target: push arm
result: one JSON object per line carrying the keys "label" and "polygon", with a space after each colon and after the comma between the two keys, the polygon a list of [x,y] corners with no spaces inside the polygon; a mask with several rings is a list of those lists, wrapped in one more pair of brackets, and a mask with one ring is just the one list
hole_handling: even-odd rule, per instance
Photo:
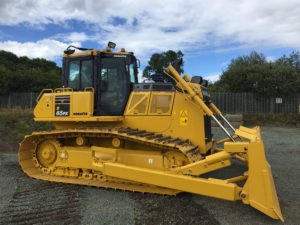
{"label": "push arm", "polygon": [[[230,140],[234,142],[235,141],[233,137],[231,135],[226,129],[218,120],[213,114],[213,113],[205,103],[199,96],[190,86],[180,75],[174,68],[174,67],[170,65],[167,68],[173,75],[177,81],[177,82],[181,84],[188,93],[191,98],[192,99],[198,103],[204,112],[214,120],[223,131],[230,139]],[[215,108],[217,109],[216,106]]]}

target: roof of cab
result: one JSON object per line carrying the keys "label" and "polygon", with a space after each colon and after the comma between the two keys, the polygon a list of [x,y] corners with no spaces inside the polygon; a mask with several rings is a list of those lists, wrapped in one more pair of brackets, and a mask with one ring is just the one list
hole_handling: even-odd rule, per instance
{"label": "roof of cab", "polygon": [[65,54],[64,52],[63,57],[70,57],[85,56],[90,55],[88,56],[97,55],[99,53],[113,54],[130,55],[134,54],[131,52],[116,52],[109,50],[87,50],[89,51],[80,52],[76,52],[72,54]]}

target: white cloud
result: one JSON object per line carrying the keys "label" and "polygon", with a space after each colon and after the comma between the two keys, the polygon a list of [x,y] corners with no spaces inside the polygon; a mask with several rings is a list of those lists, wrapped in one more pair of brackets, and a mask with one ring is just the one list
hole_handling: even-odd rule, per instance
{"label": "white cloud", "polygon": [[[64,50],[67,48],[68,44],[66,43],[60,42],[56,40],[46,39],[45,39],[35,42],[28,42],[22,43],[14,41],[10,41],[0,42],[0,49],[12,52],[18,56],[27,56],[30,58],[44,58],[49,60],[53,60],[60,56],[62,56]],[[80,46],[80,43],[70,43],[75,45]]]}
{"label": "white cloud", "polygon": [[215,74],[208,74],[203,76],[204,79],[209,81],[213,83],[220,79],[220,75],[222,74],[218,73],[219,74],[213,73]]}
{"label": "white cloud", "polygon": [[69,42],[82,42],[93,39],[93,37],[89,37],[88,35],[83,32],[72,32],[70,33],[60,33],[54,36],[53,35],[53,39],[56,39]]}
{"label": "white cloud", "polygon": [[[83,21],[86,27],[93,26],[91,33],[75,32],[69,34],[61,34],[55,38],[64,42],[95,40],[102,45],[106,45],[109,40],[116,42],[119,47],[124,47],[140,56],[143,61],[153,53],[170,49],[188,51],[201,51],[206,48],[215,51],[230,51],[236,49],[272,47],[270,48],[288,47],[300,49],[300,0],[285,1],[281,0],[252,0],[240,1],[236,0],[228,1],[217,0],[211,1],[195,1],[189,0],[183,1],[165,0],[138,1],[128,0],[111,1],[105,0],[99,1],[85,0],[60,0],[58,4],[48,0],[41,1],[31,0],[24,1],[14,0],[1,0],[0,5],[0,25],[25,25],[39,28],[51,23],[68,26],[71,20]],[[122,18],[122,23],[117,24],[118,18]]]}
{"label": "white cloud", "polygon": [[226,69],[230,63],[229,61],[225,61],[227,62],[223,62],[221,65],[221,67],[223,70],[227,70]]}
{"label": "white cloud", "polygon": [[275,61],[275,57],[273,56],[267,56],[266,59],[267,62],[274,62]]}

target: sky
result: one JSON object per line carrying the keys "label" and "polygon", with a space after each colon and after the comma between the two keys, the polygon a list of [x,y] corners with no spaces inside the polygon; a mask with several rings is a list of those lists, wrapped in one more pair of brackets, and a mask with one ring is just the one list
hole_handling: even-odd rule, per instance
{"label": "sky", "polygon": [[233,59],[242,55],[248,55],[252,50],[264,54],[269,61],[274,61],[284,54],[288,55],[293,51],[300,51],[300,0],[198,0],[186,0],[182,1],[176,0],[120,0],[116,1],[102,0],[59,0],[0,0],[0,50],[10,51],[19,56],[26,56],[30,58],[45,58],[56,62],[61,67],[62,54],[68,45],[104,50],[110,40],[117,44],[116,50],[123,48],[134,53],[141,62],[141,70],[146,66],[152,54],[170,50],[181,50],[184,54],[184,72],[191,76],[200,75],[211,81],[216,81]]}

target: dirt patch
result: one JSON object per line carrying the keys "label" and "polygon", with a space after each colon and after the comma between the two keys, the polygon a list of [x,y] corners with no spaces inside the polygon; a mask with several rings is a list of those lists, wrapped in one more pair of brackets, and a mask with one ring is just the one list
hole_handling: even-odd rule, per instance
{"label": "dirt patch", "polygon": [[218,221],[201,205],[195,203],[192,198],[192,195],[187,193],[183,193],[176,196],[169,196],[148,194],[132,193],[131,197],[135,202],[135,224],[151,225],[154,224],[165,224],[178,225],[185,224],[219,225]]}
{"label": "dirt patch", "polygon": [[3,125],[0,124],[0,152],[13,153],[15,153],[18,148],[18,143],[6,134],[5,133],[4,128],[3,130]]}

